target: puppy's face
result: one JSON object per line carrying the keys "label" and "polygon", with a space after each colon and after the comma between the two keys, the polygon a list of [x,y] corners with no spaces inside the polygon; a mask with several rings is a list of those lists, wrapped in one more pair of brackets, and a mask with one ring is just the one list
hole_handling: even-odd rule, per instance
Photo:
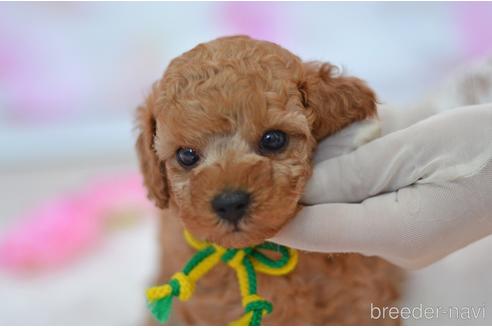
{"label": "puppy's face", "polygon": [[187,90],[179,94],[176,102],[166,101],[166,109],[156,119],[157,125],[155,143],[155,149],[160,160],[164,161],[169,185],[171,204],[177,207],[187,229],[197,236],[230,247],[240,247],[257,243],[272,235],[295,213],[300,195],[310,171],[309,161],[315,142],[310,130],[310,124],[303,110],[300,93],[294,81],[277,81],[277,85],[264,77],[260,67],[252,68],[249,76],[244,76],[234,67],[222,70],[203,86],[195,79]]}
{"label": "puppy's face", "polygon": [[316,141],[355,121],[375,113],[374,95],[359,79],[332,76],[329,65],[315,63],[305,64],[297,57],[277,45],[244,37],[233,37],[220,39],[200,45],[172,61],[161,80],[155,84],[146,104],[139,108],[139,126],[141,133],[137,142],[141,166],[150,196],[160,208],[171,206],[177,210],[187,229],[197,237],[229,247],[243,247],[257,244],[274,235],[296,212],[301,194],[311,171],[310,161]]}

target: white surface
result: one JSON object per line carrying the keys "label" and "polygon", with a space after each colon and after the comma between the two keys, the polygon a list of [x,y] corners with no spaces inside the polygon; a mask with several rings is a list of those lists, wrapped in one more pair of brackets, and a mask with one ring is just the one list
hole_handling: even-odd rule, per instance
{"label": "white surface", "polygon": [[488,237],[455,253],[427,268],[409,273],[404,292],[401,306],[416,307],[420,305],[436,307],[440,306],[445,307],[456,306],[461,309],[465,307],[479,307],[485,305],[485,319],[481,316],[476,319],[468,320],[456,319],[453,312],[452,318],[442,313],[440,317],[429,320],[423,319],[416,320],[412,319],[405,322],[406,325],[458,325],[492,325],[492,282],[490,278],[492,265],[492,237]]}
{"label": "white surface", "polygon": [[[144,323],[145,307],[144,290],[151,282],[152,275],[156,272],[156,253],[155,230],[156,218],[142,218],[142,222],[132,226],[110,231],[107,238],[83,255],[78,256],[64,267],[50,270],[31,275],[19,275],[0,271],[0,325],[9,324],[108,324],[140,324]],[[75,190],[85,182],[98,175],[119,171],[136,170],[136,164],[131,156],[102,159],[86,158],[70,165],[64,164],[52,165],[47,168],[42,166],[34,166],[28,169],[12,169],[0,172],[0,196],[3,201],[0,207],[0,229],[5,229],[16,215],[46,199],[69,190]]]}
{"label": "white surface", "polygon": [[130,230],[117,232],[89,255],[80,258],[63,268],[31,277],[13,276],[7,273],[0,273],[0,294],[2,298],[0,310],[0,324],[45,325],[97,325],[123,325],[144,323],[145,307],[144,290],[151,282],[155,266],[154,223],[157,221],[148,219]]}

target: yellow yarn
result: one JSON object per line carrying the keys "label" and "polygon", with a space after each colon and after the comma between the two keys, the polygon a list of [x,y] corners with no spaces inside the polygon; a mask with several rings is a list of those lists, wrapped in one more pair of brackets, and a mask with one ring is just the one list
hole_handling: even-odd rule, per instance
{"label": "yellow yarn", "polygon": [[272,311],[272,304],[256,294],[256,271],[272,275],[285,275],[294,269],[298,260],[298,255],[296,251],[290,248],[287,253],[284,246],[276,246],[269,243],[262,244],[259,248],[264,247],[269,250],[277,251],[276,247],[283,247],[281,251],[282,257],[282,262],[273,262],[269,258],[259,257],[255,248],[237,249],[227,249],[218,245],[212,244],[195,239],[189,232],[185,230],[184,237],[188,244],[199,251],[188,263],[182,272],[175,273],[168,284],[160,286],[149,288],[146,294],[153,313],[162,322],[168,319],[172,297],[176,296],[182,301],[188,300],[193,294],[196,282],[222,260],[235,271],[237,278],[242,299],[242,305],[245,309],[244,316],[230,323],[230,325],[256,325],[261,324],[262,317]]}
{"label": "yellow yarn", "polygon": [[178,298],[182,301],[184,301],[188,300],[191,296],[194,290],[195,281],[192,280],[192,279],[181,272],[176,272],[172,277],[172,279],[176,279],[179,282],[180,286]]}
{"label": "yellow yarn", "polygon": [[170,295],[172,291],[172,289],[170,285],[167,284],[163,285],[149,288],[146,292],[146,296],[149,301],[155,301]]}
{"label": "yellow yarn", "polygon": [[228,265],[233,268],[236,269],[242,265],[242,262],[246,254],[245,253],[243,250],[239,250],[234,256],[232,259],[227,262]]}
{"label": "yellow yarn", "polygon": [[[229,325],[232,326],[247,326],[251,320],[251,318],[253,314],[252,312],[248,312],[243,315],[243,316],[236,320],[231,322]],[[243,296],[242,301],[242,306],[245,307],[250,303],[255,301],[262,300],[264,299],[260,297],[256,294],[252,294],[250,295]],[[263,315],[265,315],[267,311],[263,310]]]}
{"label": "yellow yarn", "polygon": [[238,251],[234,257],[227,264],[233,268],[235,270],[238,282],[241,295],[244,298],[248,293],[248,281],[247,274],[246,270],[244,266],[240,265],[242,263],[237,260],[240,260],[241,262],[245,255],[245,251]]}
{"label": "yellow yarn", "polygon": [[242,304],[244,308],[245,307],[250,303],[258,300],[262,300],[262,298],[256,294],[249,294],[251,295],[247,295],[243,296],[242,300]]}
{"label": "yellow yarn", "polygon": [[210,256],[205,259],[192,270],[188,275],[190,279],[191,280],[195,282],[213,268],[220,260],[221,256],[225,253],[225,249],[223,248],[216,248],[216,252]]}
{"label": "yellow yarn", "polygon": [[240,318],[229,323],[229,326],[248,326],[253,314],[252,312],[247,312],[241,317]]}
{"label": "yellow yarn", "polygon": [[[273,268],[269,267],[253,258],[252,262],[256,271],[267,274],[272,275],[278,276],[287,274],[291,272],[296,266],[298,262],[298,253],[295,249],[289,248],[290,258],[288,262],[284,267],[278,268]],[[189,245],[197,250],[201,250],[211,244],[201,241],[192,236],[187,230],[184,230],[184,237]],[[213,245],[217,249],[221,249],[225,252],[224,248],[218,245]],[[242,251],[237,253],[243,253],[244,257],[244,252]]]}
{"label": "yellow yarn", "polygon": [[184,237],[186,241],[189,245],[197,250],[199,250],[203,249],[209,245],[207,242],[201,241],[195,238],[186,230],[184,230]]}
{"label": "yellow yarn", "polygon": [[285,266],[279,268],[275,268],[269,267],[253,258],[252,261],[256,271],[270,275],[279,276],[287,274],[291,272],[296,266],[298,262],[298,253],[296,250],[289,248],[290,259]]}

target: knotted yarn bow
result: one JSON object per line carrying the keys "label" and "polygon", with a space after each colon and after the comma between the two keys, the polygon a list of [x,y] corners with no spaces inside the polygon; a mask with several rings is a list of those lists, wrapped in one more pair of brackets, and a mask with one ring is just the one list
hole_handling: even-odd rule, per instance
{"label": "knotted yarn bow", "polygon": [[[149,288],[146,294],[150,311],[159,322],[164,323],[169,319],[173,298],[177,297],[182,301],[186,301],[192,296],[196,282],[221,261],[225,263],[230,267],[235,270],[241,295],[244,312],[243,316],[237,320],[230,323],[230,325],[261,325],[262,320],[265,315],[272,312],[273,308],[272,304],[257,294],[257,283],[256,272],[272,275],[286,275],[295,268],[298,258],[297,251],[286,247],[269,242],[265,242],[257,246],[239,249],[231,248],[227,249],[218,245],[197,240],[185,229],[184,237],[188,244],[197,250],[193,257],[189,260],[181,272],[174,274],[169,282],[163,285]],[[276,260],[268,257],[261,250],[273,251],[280,253],[280,258]]]}

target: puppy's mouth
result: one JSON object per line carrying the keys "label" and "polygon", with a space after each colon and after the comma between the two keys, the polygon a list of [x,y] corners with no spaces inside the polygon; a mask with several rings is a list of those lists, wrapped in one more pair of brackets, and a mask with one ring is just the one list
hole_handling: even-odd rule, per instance
{"label": "puppy's mouth", "polygon": [[243,218],[241,221],[237,222],[229,223],[231,222],[225,222],[221,220],[218,221],[218,225],[221,226],[221,231],[222,229],[223,233],[222,237],[218,238],[218,242],[216,243],[220,243],[221,239],[227,239],[227,236],[232,236],[230,237],[235,238],[239,235],[243,234],[247,234],[247,230],[246,226],[248,223],[248,218]]}
{"label": "puppy's mouth", "polygon": [[218,225],[218,229],[210,234],[207,239],[211,242],[227,248],[240,248],[256,246],[262,243],[267,239],[275,234],[271,231],[265,231],[264,227],[261,227],[255,224],[252,217],[247,216],[240,221],[236,223],[220,222]]}
{"label": "puppy's mouth", "polygon": [[278,213],[275,208],[271,209],[265,204],[252,201],[243,209],[243,202],[239,202],[240,198],[234,194],[224,198],[210,208],[206,216],[202,216],[198,211],[187,217],[183,217],[189,231],[199,239],[228,248],[237,248],[252,247],[261,244],[275,235],[288,220],[288,217],[283,216],[284,212]]}
{"label": "puppy's mouth", "polygon": [[210,241],[223,247],[228,248],[240,248],[251,247],[262,243],[265,240],[260,240],[256,241],[252,240],[249,234],[239,228],[236,230],[232,230],[224,235],[220,237],[216,238],[211,238]]}

